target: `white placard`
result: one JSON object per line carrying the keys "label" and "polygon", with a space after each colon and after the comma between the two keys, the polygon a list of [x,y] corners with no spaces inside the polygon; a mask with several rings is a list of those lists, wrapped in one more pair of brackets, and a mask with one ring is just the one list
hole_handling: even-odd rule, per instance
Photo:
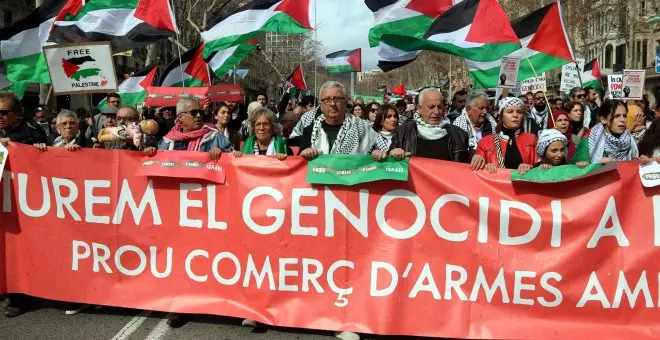
{"label": "white placard", "polygon": [[614,99],[620,99],[623,97],[623,93],[622,88],[623,90],[622,80],[623,76],[620,74],[616,75],[608,75],[608,86],[607,93],[609,98]]}
{"label": "white placard", "polygon": [[627,100],[641,100],[643,96],[644,89],[645,75],[645,70],[624,70],[622,77],[623,94],[622,99]]}
{"label": "white placard", "polygon": [[520,58],[514,57],[502,57],[501,67],[498,79],[498,83],[497,87],[504,88],[515,88],[520,65]]}
{"label": "white placard", "polygon": [[84,43],[68,44],[46,46],[43,50],[48,66],[54,93],[58,95],[67,94],[116,92],[118,84],[111,50],[110,42],[88,42]]}
{"label": "white placard", "polygon": [[571,89],[581,86],[580,79],[580,73],[583,72],[585,61],[584,59],[576,59],[576,63],[570,63],[562,66],[562,74],[560,88],[560,92],[565,93],[569,93]]}
{"label": "white placard", "polygon": [[7,148],[1,143],[0,144],[0,182],[2,179],[2,174],[6,163],[8,159],[8,154],[9,152]]}
{"label": "white placard", "polygon": [[537,91],[541,91],[546,92],[546,78],[544,73],[543,75],[524,80],[520,82],[520,94],[524,94],[528,92],[536,93]]}
{"label": "white placard", "polygon": [[639,173],[642,184],[645,187],[655,187],[660,185],[660,166],[657,162],[653,162],[646,165],[640,165]]}

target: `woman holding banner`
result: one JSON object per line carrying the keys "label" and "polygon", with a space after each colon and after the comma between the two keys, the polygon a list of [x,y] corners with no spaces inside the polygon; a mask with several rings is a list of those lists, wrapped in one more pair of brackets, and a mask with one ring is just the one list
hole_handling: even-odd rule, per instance
{"label": "woman holding banner", "polygon": [[394,130],[399,124],[399,114],[395,106],[388,104],[383,104],[380,108],[376,116],[374,123],[373,129],[378,133],[384,148],[389,149],[391,143]]}
{"label": "woman holding banner", "polygon": [[282,129],[277,120],[277,118],[273,112],[266,108],[261,107],[252,112],[249,116],[248,120],[252,133],[247,139],[240,151],[234,151],[233,155],[240,158],[243,154],[258,155],[275,156],[280,160],[285,160],[288,155],[293,155],[293,151],[287,146],[286,142],[282,136]]}
{"label": "woman holding banner", "polygon": [[485,169],[492,173],[496,173],[498,168],[517,169],[519,173],[524,174],[537,162],[538,158],[536,151],[536,143],[537,139],[535,135],[523,132],[521,127],[525,115],[523,109],[525,104],[521,99],[513,97],[506,97],[500,101],[499,108],[499,112],[501,119],[497,127],[497,134],[490,135],[483,138],[478,142],[476,152],[472,159],[471,165],[473,170]]}
{"label": "woman holding banner", "polygon": [[[565,151],[566,159],[571,159],[575,152],[576,148],[576,144],[573,139],[574,135],[572,133],[572,123],[568,113],[566,111],[559,109],[561,110],[555,110],[552,114],[554,119],[548,121],[548,125],[549,129],[554,129],[558,131],[565,136],[566,140],[565,145]],[[579,136],[578,138],[578,144],[579,142]],[[539,144],[540,142],[540,137],[539,138]]]}
{"label": "woman holding banner", "polygon": [[637,158],[639,154],[637,146],[633,137],[626,125],[628,110],[626,106],[622,101],[616,100],[607,100],[600,106],[599,113],[600,122],[587,132],[579,145],[573,158],[571,159],[571,163],[586,162],[593,164],[606,164],[615,161],[629,161]]}

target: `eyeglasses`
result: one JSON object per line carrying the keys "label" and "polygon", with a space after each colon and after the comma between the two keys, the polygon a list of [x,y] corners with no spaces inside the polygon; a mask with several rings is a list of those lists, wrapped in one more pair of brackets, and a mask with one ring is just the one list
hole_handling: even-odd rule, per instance
{"label": "eyeglasses", "polygon": [[378,109],[373,108],[369,110],[371,111],[369,112],[377,112]]}
{"label": "eyeglasses", "polygon": [[193,116],[202,115],[203,113],[203,111],[198,109],[194,110],[181,112],[181,114],[189,114]]}
{"label": "eyeglasses", "polygon": [[56,125],[58,125],[58,126],[62,127],[71,126],[75,126],[79,124],[76,122],[63,122]]}
{"label": "eyeglasses", "polygon": [[329,97],[327,98],[322,98],[321,101],[324,104],[329,105],[333,103],[337,104],[341,103],[347,99],[343,97]]}
{"label": "eyeglasses", "polygon": [[127,117],[117,116],[117,121],[134,122],[138,121],[137,120],[136,118],[131,117]]}

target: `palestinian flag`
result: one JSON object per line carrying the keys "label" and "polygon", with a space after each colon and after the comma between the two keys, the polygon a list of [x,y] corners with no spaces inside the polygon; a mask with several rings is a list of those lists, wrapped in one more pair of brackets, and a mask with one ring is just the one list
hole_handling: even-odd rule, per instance
{"label": "palestinian flag", "polygon": [[603,89],[602,80],[602,76],[597,58],[585,64],[584,69],[581,75],[581,80],[583,84],[583,87],[590,87],[598,91],[602,91]]}
{"label": "palestinian flag", "polygon": [[90,56],[85,56],[83,57],[73,57],[68,59],[62,58],[62,67],[66,76],[71,79],[78,81],[84,78],[95,76],[98,76],[101,72],[100,68],[94,67],[94,62],[97,61]]}
{"label": "palestinian flag", "polygon": [[482,61],[491,61],[496,60],[520,48],[520,42],[513,30],[503,9],[497,0],[464,0],[441,14],[432,24],[422,38],[412,38],[408,36],[386,34],[381,37],[381,41],[391,46],[410,52],[420,50],[430,50],[460,56],[469,60]]}
{"label": "palestinian flag", "polygon": [[159,86],[166,87],[195,87],[208,85],[210,74],[209,76],[208,66],[202,58],[202,53],[204,45],[200,44],[181,55],[181,58],[175,58],[163,71],[160,77]]}
{"label": "palestinian flag", "polygon": [[424,34],[433,23],[436,18],[456,4],[463,0],[365,0],[365,4],[374,14],[375,19],[373,26],[369,32],[369,42],[371,47],[379,46],[382,36],[389,34],[403,36],[411,36],[417,38],[423,38]]}
{"label": "palestinian flag", "polygon": [[205,45],[204,58],[209,58],[213,52],[220,51],[247,41],[257,36],[263,32],[273,32],[283,34],[303,34],[313,29],[310,23],[312,0],[253,0],[229,15],[215,19],[213,23],[208,30],[201,33],[202,38]]}
{"label": "palestinian flag", "polygon": [[0,30],[0,54],[5,66],[7,79],[14,82],[23,81],[46,84],[50,83],[50,78],[45,58],[42,52],[42,47],[46,45],[51,27],[65,0],[46,0],[44,4],[22,19]]}
{"label": "palestinian flag", "polygon": [[358,72],[362,72],[362,67],[361,48],[353,50],[344,50],[336,52],[326,55],[324,62],[326,68],[328,73],[337,73]]}
{"label": "palestinian flag", "polygon": [[53,26],[49,41],[60,43],[71,43],[93,41],[111,41],[113,48],[117,51],[124,51],[142,47],[173,35],[176,31],[173,13],[167,0],[69,0],[58,14]]}
{"label": "palestinian flag", "polygon": [[287,83],[291,85],[297,89],[303,91],[307,91],[307,87],[301,65],[298,65],[291,75],[287,78]]}
{"label": "palestinian flag", "polygon": [[[565,26],[562,17],[560,3],[552,3],[535,11],[526,16],[513,21],[512,25],[516,35],[520,39],[522,47],[509,55],[515,57],[521,58],[518,79],[520,81],[534,77],[534,70],[539,74],[557,68],[574,61],[574,56]],[[501,65],[501,59],[488,62],[467,59],[467,65],[476,88],[491,88],[496,87]]]}
{"label": "palestinian flag", "polygon": [[28,82],[26,81],[21,81],[13,82],[7,79],[6,75],[0,73],[0,92],[5,92],[10,91],[16,93],[19,99],[22,99],[27,88]]}
{"label": "palestinian flag", "polygon": [[213,53],[209,59],[205,59],[208,65],[213,71],[217,75],[222,78],[229,72],[255,49],[257,43],[252,40],[252,41],[238,45],[219,51]]}
{"label": "palestinian flag", "polygon": [[[118,88],[118,93],[121,98],[121,104],[136,107],[146,99],[146,88],[152,86],[157,72],[157,66],[152,66],[139,71],[135,73],[129,78],[123,81]],[[107,98],[104,99],[97,105],[99,110],[104,110]]]}

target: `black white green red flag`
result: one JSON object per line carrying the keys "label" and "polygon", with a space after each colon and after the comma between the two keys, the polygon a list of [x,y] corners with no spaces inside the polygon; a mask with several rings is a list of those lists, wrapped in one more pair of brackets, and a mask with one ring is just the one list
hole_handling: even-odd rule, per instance
{"label": "black white green red flag", "polygon": [[362,65],[361,48],[353,50],[344,50],[331,53],[325,56],[323,64],[326,68],[328,73],[337,73],[360,72],[362,71]]}
{"label": "black white green red flag", "polygon": [[[518,76],[519,81],[529,79],[538,74],[557,68],[574,61],[574,56],[565,26],[563,22],[560,2],[554,2],[527,15],[512,21],[512,25],[516,35],[520,39],[521,47],[507,56],[521,58]],[[471,60],[466,58],[468,68],[476,88],[491,88],[497,86],[501,63],[501,59],[490,61]]]}
{"label": "black white green red flag", "polygon": [[176,28],[173,13],[167,0],[69,0],[58,14],[53,26],[49,40],[58,43],[70,43],[92,41],[111,41],[115,51],[123,51],[142,47],[175,34]]}
{"label": "black white green red flag", "polygon": [[209,58],[214,52],[221,51],[249,40],[264,32],[273,32],[283,34],[301,34],[309,32],[313,29],[310,22],[311,15],[313,8],[313,0],[253,0],[227,16],[220,17],[214,20],[207,30],[201,33],[202,39],[205,45],[204,58]]}
{"label": "black white green red flag", "polygon": [[[119,87],[117,92],[120,96],[122,105],[124,105],[136,107],[138,104],[143,103],[146,97],[146,91],[148,87],[152,86],[156,77],[157,70],[157,66],[152,66],[136,72],[127,79],[122,82]],[[106,99],[103,99],[97,106],[101,111],[106,105]]]}
{"label": "black white green red flag", "polygon": [[207,63],[202,58],[202,53],[205,45],[201,44],[182,54],[180,58],[177,58],[166,67],[161,74],[159,82],[159,86],[164,87],[191,87],[204,86],[209,84],[210,76]]}
{"label": "black white green red flag", "polygon": [[224,50],[214,52],[209,58],[205,59],[212,71],[218,76],[222,78],[229,72],[255,49],[256,45],[256,41],[252,40],[245,43],[230,47]]}
{"label": "black white green red flag", "polygon": [[584,87],[590,87],[598,91],[602,91],[603,87],[602,81],[602,77],[598,61],[598,59],[596,58],[585,64],[584,69],[581,75],[581,79]]}

